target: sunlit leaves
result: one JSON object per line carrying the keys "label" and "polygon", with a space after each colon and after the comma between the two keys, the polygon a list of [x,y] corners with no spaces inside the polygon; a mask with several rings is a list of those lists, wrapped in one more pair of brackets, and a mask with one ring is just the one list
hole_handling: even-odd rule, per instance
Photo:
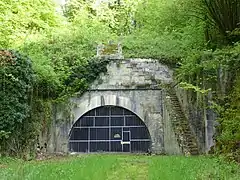
{"label": "sunlit leaves", "polygon": [[3,48],[11,47],[15,47],[25,41],[25,40],[30,34],[44,30],[51,27],[57,26],[59,17],[58,19],[55,9],[55,6],[52,1],[40,0],[33,1],[31,0],[23,0],[19,1],[13,0],[0,0],[0,36],[5,37],[0,39],[0,47]]}
{"label": "sunlit leaves", "polygon": [[143,3],[139,5],[135,18],[136,22],[136,30],[130,35],[125,37],[124,42],[124,48],[126,56],[134,57],[149,57],[156,58],[167,57],[171,59],[176,59],[175,63],[180,59],[185,57],[189,55],[193,49],[204,49],[204,23],[199,19],[194,16],[189,12],[194,10],[194,5],[190,3],[192,1],[186,1],[178,0],[174,1],[160,0],[150,0]]}

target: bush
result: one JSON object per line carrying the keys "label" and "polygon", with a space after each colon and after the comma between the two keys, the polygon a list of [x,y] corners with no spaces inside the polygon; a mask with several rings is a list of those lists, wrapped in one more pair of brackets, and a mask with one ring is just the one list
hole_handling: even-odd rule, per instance
{"label": "bush", "polygon": [[[12,146],[11,141],[13,141],[19,145],[18,139],[25,139],[24,134],[22,134],[23,127],[25,127],[27,122],[30,117],[31,106],[30,105],[30,95],[33,87],[34,79],[34,75],[30,59],[22,55],[15,51],[9,50],[0,50],[0,82],[1,86],[0,93],[0,129],[1,133],[0,140],[1,138],[0,144],[1,150],[5,149],[10,151],[12,150],[16,152],[17,146]],[[18,138],[20,134],[22,138]]]}

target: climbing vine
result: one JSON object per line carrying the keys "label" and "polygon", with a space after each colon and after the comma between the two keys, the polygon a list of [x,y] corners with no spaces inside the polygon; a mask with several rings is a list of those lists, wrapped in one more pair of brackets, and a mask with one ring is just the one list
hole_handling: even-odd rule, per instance
{"label": "climbing vine", "polygon": [[84,92],[88,89],[90,84],[99,77],[100,73],[104,73],[107,72],[107,66],[110,61],[109,59],[100,59],[96,58],[94,59],[88,60],[86,64],[85,65],[76,67],[72,69],[71,75],[66,79],[65,84],[67,88],[68,86],[68,90],[73,93],[76,92],[80,93],[80,94]]}
{"label": "climbing vine", "polygon": [[30,59],[22,55],[18,52],[6,50],[2,50],[0,53],[0,60],[1,64],[0,75],[1,79],[0,80],[1,87],[0,92],[0,140],[0,151],[14,155],[24,153],[36,145],[37,137],[40,132],[47,132],[52,118],[52,106],[54,102],[65,100],[75,93],[82,93],[86,91],[91,83],[99,77],[100,73],[103,73],[107,71],[107,64],[109,63],[109,59],[100,59],[94,58],[90,60],[86,61],[86,63],[80,66],[73,67],[68,78],[63,83],[60,87],[63,91],[61,92],[57,89],[50,89],[47,84],[42,84],[42,81],[39,81],[39,77],[33,71]]}

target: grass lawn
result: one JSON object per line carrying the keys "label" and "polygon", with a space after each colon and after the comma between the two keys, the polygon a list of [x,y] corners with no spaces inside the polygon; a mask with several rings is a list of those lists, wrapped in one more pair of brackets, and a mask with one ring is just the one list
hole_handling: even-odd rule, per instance
{"label": "grass lawn", "polygon": [[40,161],[31,161],[25,162],[21,160],[16,160],[5,158],[0,159],[0,180],[210,180],[214,179],[219,180],[240,180],[240,168],[237,164],[228,163],[222,160],[215,158],[200,156],[191,157],[177,156],[155,156],[133,155],[121,155],[99,154],[93,154],[91,155],[80,155],[76,156]]}

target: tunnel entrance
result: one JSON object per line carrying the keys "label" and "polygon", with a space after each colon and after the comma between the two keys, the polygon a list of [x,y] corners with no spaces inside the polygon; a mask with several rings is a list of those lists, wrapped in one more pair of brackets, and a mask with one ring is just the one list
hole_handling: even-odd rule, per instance
{"label": "tunnel entrance", "polygon": [[71,130],[69,138],[69,151],[72,152],[147,152],[151,144],[151,140],[148,129],[144,123],[137,115],[130,111],[124,108],[116,106],[103,106],[90,110],[76,121]]}

